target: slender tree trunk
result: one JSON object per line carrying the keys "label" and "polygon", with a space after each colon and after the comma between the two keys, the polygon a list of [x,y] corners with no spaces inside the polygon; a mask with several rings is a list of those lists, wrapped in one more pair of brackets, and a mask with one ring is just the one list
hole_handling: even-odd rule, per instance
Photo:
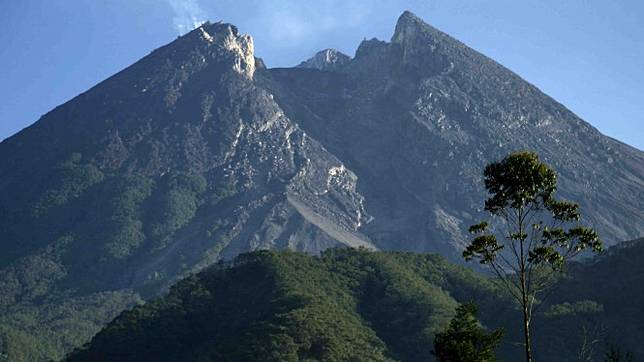
{"label": "slender tree trunk", "polygon": [[527,305],[524,305],[523,309],[524,323],[524,335],[525,341],[524,339],[525,346],[526,360],[527,362],[531,362],[532,360],[531,342],[530,337],[530,329],[529,322],[530,324],[528,312]]}
{"label": "slender tree trunk", "polygon": [[518,224],[520,243],[519,266],[522,302],[524,327],[524,339],[526,358],[526,362],[532,362],[532,357],[530,336],[529,327],[530,322],[529,305],[528,287],[526,277],[526,254],[524,248],[525,239],[523,236],[523,224],[524,218],[523,209],[521,206],[518,211]]}

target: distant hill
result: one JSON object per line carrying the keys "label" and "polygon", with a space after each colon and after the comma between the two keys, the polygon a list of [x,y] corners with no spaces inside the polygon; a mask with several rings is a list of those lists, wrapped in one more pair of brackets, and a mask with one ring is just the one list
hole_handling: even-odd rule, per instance
{"label": "distant hill", "polygon": [[227,361],[366,360],[381,361],[395,359],[418,361],[428,358],[433,334],[448,322],[459,299],[477,298],[491,308],[495,306],[491,285],[474,272],[449,264],[439,256],[398,253],[374,253],[344,249],[328,251],[320,258],[292,252],[265,251],[242,255],[235,260],[231,268],[214,266],[173,286],[169,295],[129,312],[125,312],[94,338],[88,349],[72,357],[70,361],[127,360],[191,361],[198,360]]}
{"label": "distant hill", "polygon": [[453,261],[459,261],[467,226],[481,217],[484,194],[481,176],[484,165],[518,149],[536,150],[559,173],[559,196],[581,202],[583,215],[609,245],[644,235],[644,153],[607,137],[506,68],[405,12],[400,17],[390,41],[365,40],[352,58],[333,50],[322,51],[298,68],[269,69],[255,56],[253,40],[229,23],[207,23],[147,55],[139,61],[50,112],[23,131],[0,142],[0,338],[4,350],[22,351],[25,360],[56,358],[84,342],[121,311],[163,293],[175,282],[221,260],[230,260],[241,253],[261,249],[291,249],[316,254],[330,247],[362,247],[374,250],[437,252]]}
{"label": "distant hill", "polygon": [[[219,361],[382,360],[418,361],[431,360],[433,335],[444,328],[459,303],[474,301],[480,307],[480,318],[487,328],[506,327],[506,337],[499,353],[507,360],[521,360],[519,312],[486,278],[435,255],[347,250],[329,250],[320,258],[292,252],[257,252],[240,256],[230,265],[214,266],[181,282],[172,289],[169,295],[122,314],[95,337],[86,348],[73,354],[68,361],[136,361],[143,360],[168,361]],[[644,317],[641,313],[644,293],[640,287],[644,281],[643,263],[629,263],[631,256],[644,256],[644,239],[630,246],[587,264],[576,264],[534,319],[537,359],[547,361],[576,361],[584,339],[593,343],[592,358],[601,359],[607,346],[612,345],[634,352],[637,358],[644,358],[644,350],[640,342],[644,336]]]}

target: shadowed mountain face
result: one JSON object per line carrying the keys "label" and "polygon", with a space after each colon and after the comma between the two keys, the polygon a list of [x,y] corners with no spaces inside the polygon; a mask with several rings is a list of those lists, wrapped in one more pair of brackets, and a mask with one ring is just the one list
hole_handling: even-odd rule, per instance
{"label": "shadowed mountain face", "polygon": [[267,248],[290,248],[314,253],[338,245],[399,250],[436,251],[456,258],[468,224],[479,219],[484,197],[481,174],[485,164],[517,149],[534,149],[560,173],[560,195],[581,202],[586,221],[596,227],[606,241],[613,242],[643,235],[644,153],[604,136],[575,115],[503,67],[422,22],[411,13],[402,14],[390,43],[374,40],[362,42],[353,60],[333,50],[323,51],[297,69],[267,69],[254,57],[252,39],[228,24],[207,24],[151,53],[137,63],[45,115],[32,126],[0,144],[0,336],[14,350],[31,350],[29,345],[39,344],[35,357],[54,356],[84,341],[122,309],[160,292],[177,279],[223,258],[229,259],[244,251]]}

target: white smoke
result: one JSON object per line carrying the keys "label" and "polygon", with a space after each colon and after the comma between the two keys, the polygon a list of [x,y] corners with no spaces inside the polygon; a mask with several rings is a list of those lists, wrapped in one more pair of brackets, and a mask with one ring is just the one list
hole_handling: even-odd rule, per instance
{"label": "white smoke", "polygon": [[180,35],[184,34],[196,28],[205,22],[205,14],[197,2],[197,0],[167,0],[174,12],[173,23],[174,27]]}

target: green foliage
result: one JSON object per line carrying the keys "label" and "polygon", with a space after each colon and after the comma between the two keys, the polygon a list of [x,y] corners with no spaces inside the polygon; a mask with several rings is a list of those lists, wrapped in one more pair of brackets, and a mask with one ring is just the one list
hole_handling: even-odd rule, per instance
{"label": "green foliage", "polygon": [[[12,210],[11,218],[0,218],[1,241],[7,242],[0,256],[0,338],[3,342],[1,353],[10,352],[12,361],[33,361],[61,358],[64,353],[83,343],[122,310],[140,301],[139,293],[155,294],[169,282],[167,277],[161,277],[150,286],[133,285],[135,266],[144,264],[143,259],[173,241],[177,232],[189,227],[208,194],[206,180],[200,175],[172,172],[158,179],[137,174],[123,175],[110,174],[77,154],[72,154],[66,161],[44,172],[42,182],[32,185],[22,194],[4,195],[0,211],[22,204],[23,209]],[[167,262],[179,265],[181,260]],[[206,232],[208,225],[204,225],[202,233]]]}
{"label": "green foliage", "polygon": [[150,211],[149,224],[147,235],[153,241],[155,249],[161,249],[168,245],[176,231],[187,224],[194,217],[201,202],[199,196],[205,192],[207,185],[206,181],[202,176],[185,174],[172,174],[166,176],[161,184],[155,192],[147,207]]}
{"label": "green foliage", "polygon": [[434,343],[434,349],[433,353],[436,357],[438,361],[449,362],[475,362],[496,361],[495,350],[499,345],[503,336],[503,331],[498,329],[488,334],[484,329],[479,326],[476,317],[477,307],[472,303],[467,303],[457,307],[456,314],[445,331],[437,334]]}
{"label": "green foliage", "polygon": [[[72,298],[63,303],[57,303],[55,298],[48,298],[42,303],[40,308],[31,308],[19,304],[7,308],[3,308],[0,317],[0,354],[7,355],[6,360],[14,362],[25,362],[53,360],[58,360],[64,357],[64,351],[75,345],[81,345],[107,321],[115,317],[120,311],[142,301],[130,291],[96,293],[88,296]],[[45,328],[49,324],[52,328]]]}
{"label": "green foliage", "polygon": [[570,223],[580,220],[579,205],[554,198],[558,176],[549,166],[539,160],[535,153],[523,151],[510,154],[500,161],[487,165],[484,171],[485,186],[489,194],[485,202],[485,210],[500,219],[503,230],[488,231],[488,222],[484,221],[469,228],[470,232],[476,235],[462,253],[465,260],[477,259],[483,264],[489,266],[504,288],[510,292],[521,307],[524,331],[526,361],[532,361],[530,326],[534,306],[539,294],[552,285],[554,274],[563,271],[566,262],[586,249],[599,253],[602,249],[602,244],[595,230]]}
{"label": "green foliage", "polygon": [[[580,220],[579,205],[570,202],[555,199],[557,176],[555,172],[539,159],[535,153],[522,151],[510,154],[501,161],[489,164],[484,170],[485,186],[490,196],[485,202],[485,210],[492,215],[500,217],[507,227],[507,232],[500,242],[495,234],[487,232],[489,223],[485,221],[471,226],[469,232],[477,234],[463,252],[463,257],[467,260],[477,259],[483,264],[491,265],[499,271],[506,270],[515,270],[525,264],[525,268],[546,267],[556,270],[561,270],[567,260],[588,249],[599,253],[602,249],[602,244],[595,230],[577,225],[566,230],[563,226],[567,223]],[[499,259],[500,252],[511,248],[515,258],[509,262],[504,258]],[[550,220],[551,226],[543,225]]]}
{"label": "green foliage", "polygon": [[370,272],[364,276],[361,285],[362,301],[358,306],[359,310],[364,318],[379,332],[378,336],[394,351],[392,354],[396,359],[421,361],[427,358],[428,348],[432,343],[434,334],[440,330],[442,326],[447,324],[457,303],[439,284],[428,283],[426,279],[409,268],[400,268],[402,260],[385,255],[372,254],[366,261],[366,267]]}
{"label": "green foliage", "polygon": [[463,257],[468,261],[478,257],[481,264],[489,264],[495,261],[498,252],[504,248],[504,246],[499,244],[495,235],[477,235],[463,252]]}
{"label": "green foliage", "polygon": [[263,251],[239,256],[231,268],[214,266],[181,282],[165,297],[124,313],[94,338],[91,344],[69,357],[71,361],[95,360],[101,358],[108,360],[136,360],[289,361],[313,360],[330,361],[386,361],[390,360],[419,361],[431,360],[431,349],[434,335],[445,328],[458,304],[449,291],[467,298],[476,297],[481,289],[492,295],[490,285],[483,279],[434,255],[417,255],[405,253],[375,253],[357,250],[332,249],[317,257],[291,252]]}
{"label": "green foliage", "polygon": [[18,303],[33,303],[46,296],[50,293],[55,282],[63,278],[67,275],[67,271],[62,262],[62,255],[70,243],[73,242],[73,238],[66,236],[60,238],[39,252],[22,259],[10,267],[0,270],[0,307],[9,307]]}
{"label": "green foliage", "polygon": [[122,180],[118,180],[114,185],[114,190],[108,194],[115,195],[109,202],[106,212],[107,226],[100,236],[104,241],[105,249],[108,255],[114,258],[121,259],[128,257],[145,239],[143,227],[141,207],[143,203],[151,194],[154,184],[152,180],[142,177],[129,177]]}
{"label": "green foliage", "polygon": [[57,167],[49,177],[53,182],[33,208],[33,215],[37,217],[42,215],[53,207],[62,205],[75,198],[79,197],[86,190],[93,185],[99,183],[104,180],[104,175],[97,167],[92,164],[81,164],[82,155],[76,153],[71,156],[69,160]]}
{"label": "green foliage", "polygon": [[[436,335],[445,335],[458,305],[472,300],[479,306],[481,324],[493,329],[503,326],[507,333],[497,352],[506,360],[520,360],[521,325],[512,318],[514,310],[509,294],[475,272],[449,263],[439,256],[394,252],[371,252],[347,249],[329,249],[319,257],[291,252],[264,251],[240,255],[233,263],[215,265],[177,284],[167,296],[124,313],[94,338],[91,344],[75,353],[71,360],[94,360],[99,356],[119,360],[210,360],[223,361],[286,360],[377,360],[424,361],[432,359],[431,351]],[[575,356],[580,348],[579,331],[586,325],[605,325],[611,340],[619,340],[622,347],[637,351],[642,334],[639,302],[644,300],[644,293],[638,288],[629,288],[630,294],[624,294],[633,304],[633,314],[621,315],[628,311],[620,295],[607,280],[616,270],[620,279],[636,285],[642,274],[640,264],[624,263],[626,255],[644,253],[644,243],[636,248],[615,254],[617,268],[610,257],[591,264],[572,264],[569,279],[561,280],[552,297],[553,303],[542,306],[549,323],[537,324],[535,346],[541,360],[557,361]],[[497,334],[484,331],[477,323],[480,332],[491,337]],[[597,358],[605,352],[599,348],[594,351]]]}
{"label": "green foliage", "polygon": [[[546,314],[563,310],[564,313],[551,317],[537,330],[540,343],[536,346],[543,349],[556,347],[567,351],[569,347],[562,344],[562,335],[576,336],[583,325],[598,326],[603,331],[601,347],[605,345],[618,347],[624,351],[632,351],[636,360],[644,360],[644,352],[642,348],[644,317],[641,306],[644,305],[644,288],[639,287],[644,283],[644,264],[640,262],[644,257],[644,238],[630,243],[624,243],[611,248],[592,261],[571,263],[567,269],[567,277],[561,280],[551,294],[549,305],[542,307]],[[598,349],[594,359],[602,360],[606,351]],[[573,354],[572,349],[568,353]]]}
{"label": "green foliage", "polygon": [[[390,360],[417,361],[430,360],[435,335],[446,329],[457,305],[471,300],[477,303],[482,324],[492,329],[502,326],[507,332],[498,354],[506,360],[519,360],[520,327],[511,316],[515,311],[506,292],[471,270],[449,263],[437,255],[332,249],[317,257],[290,252],[260,252],[242,255],[231,265],[217,264],[177,284],[168,295],[122,314],[98,335],[85,351],[78,352],[75,360],[89,360],[103,353],[115,360],[139,359],[145,360],[253,360]],[[28,361],[60,358],[62,351],[83,343],[124,308],[140,302],[132,291],[83,294],[64,300],[54,285],[69,277],[70,270],[64,266],[65,273],[51,272],[49,265],[58,265],[70,246],[78,245],[72,238],[63,238],[56,248],[44,249],[38,258],[26,260],[21,270],[15,270],[17,283],[0,285],[0,295],[12,299],[1,308],[0,335],[5,351],[11,351],[11,360]],[[536,325],[535,348],[541,360],[555,361],[576,355],[579,349],[579,330],[585,325],[602,325],[606,340],[641,356],[640,342],[643,338],[641,306],[644,301],[644,290],[631,287],[642,283],[643,265],[632,261],[644,255],[644,242],[618,249],[590,264],[572,264],[568,269],[569,277],[561,280],[543,310],[548,322]],[[34,290],[23,287],[27,273],[41,273],[32,262],[43,263],[42,275],[51,274],[50,284],[33,284]],[[596,348],[594,358],[601,358],[606,351]]]}
{"label": "green foliage", "polygon": [[604,310],[602,305],[594,301],[588,300],[584,300],[582,301],[578,301],[573,303],[565,302],[564,303],[551,305],[547,311],[543,314],[547,317],[557,317],[573,315],[580,314],[588,314],[599,313]]}
{"label": "green foliage", "polygon": [[508,208],[517,209],[526,205],[546,205],[550,203],[556,188],[556,176],[555,172],[539,160],[537,154],[530,152],[517,152],[509,155],[500,162],[491,163],[484,169],[485,187],[492,196],[485,201],[485,210],[494,215],[503,215]]}

